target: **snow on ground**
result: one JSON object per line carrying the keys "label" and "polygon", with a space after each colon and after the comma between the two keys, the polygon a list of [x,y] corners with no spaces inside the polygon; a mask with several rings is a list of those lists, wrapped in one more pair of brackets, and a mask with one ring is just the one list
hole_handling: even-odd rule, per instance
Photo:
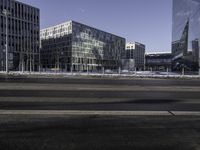
{"label": "snow on ground", "polygon": [[[159,72],[143,71],[140,71],[136,72],[129,73],[125,72],[120,73],[122,74],[116,73],[90,73],[84,72],[86,73],[72,72],[52,72],[9,72],[9,75],[32,75],[53,76],[61,76],[65,77],[78,76],[90,76],[103,77],[101,76],[110,77],[139,77],[144,78],[142,77],[153,78],[199,78],[200,76],[198,75],[181,75],[176,73],[170,72]],[[1,71],[0,74],[4,74],[5,75],[6,73]]]}

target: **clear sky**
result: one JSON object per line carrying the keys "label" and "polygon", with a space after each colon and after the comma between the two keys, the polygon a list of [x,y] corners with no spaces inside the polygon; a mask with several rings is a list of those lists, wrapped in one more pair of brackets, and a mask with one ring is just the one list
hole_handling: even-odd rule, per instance
{"label": "clear sky", "polygon": [[172,0],[17,0],[19,1],[30,4],[39,8],[41,12],[41,28],[43,28],[58,24],[66,21],[71,20],[77,21],[99,29],[121,36],[127,39],[127,42],[135,41],[140,42],[146,44],[147,52],[171,52],[172,23]]}

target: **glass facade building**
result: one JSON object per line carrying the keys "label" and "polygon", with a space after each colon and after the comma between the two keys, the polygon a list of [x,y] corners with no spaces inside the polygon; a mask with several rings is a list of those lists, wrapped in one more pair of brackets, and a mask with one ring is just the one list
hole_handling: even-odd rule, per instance
{"label": "glass facade building", "polygon": [[9,70],[18,71],[35,71],[39,70],[39,42],[40,20],[40,11],[39,9],[23,3],[19,2],[15,0],[0,0],[0,71],[5,71],[6,67],[6,44],[6,18],[3,12],[5,10],[9,12],[8,19],[7,30],[8,28],[8,66]]}
{"label": "glass facade building", "polygon": [[179,71],[183,69],[190,71],[198,71],[200,65],[199,64],[199,55],[200,27],[200,0],[173,0],[173,19],[172,48],[172,69],[175,71]]}
{"label": "glass facade building", "polygon": [[150,54],[146,54],[145,56],[145,60],[146,70],[153,71],[171,71],[172,56],[171,53],[152,53]]}
{"label": "glass facade building", "polygon": [[45,70],[49,70],[70,71],[97,71],[103,69],[101,68],[108,69],[117,69],[120,65],[121,57],[125,50],[125,39],[121,37],[99,30],[74,21],[70,21],[65,23],[61,24],[41,30],[40,34],[41,38],[41,58],[42,68]]}

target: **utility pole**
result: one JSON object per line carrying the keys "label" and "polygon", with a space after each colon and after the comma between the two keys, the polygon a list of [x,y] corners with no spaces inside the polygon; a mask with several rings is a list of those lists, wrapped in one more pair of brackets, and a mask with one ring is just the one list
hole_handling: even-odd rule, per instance
{"label": "utility pole", "polygon": [[119,67],[118,72],[119,76],[121,73],[121,67]]}
{"label": "utility pole", "polygon": [[105,68],[103,66],[102,70],[103,68],[103,76],[105,73]]}
{"label": "utility pole", "polygon": [[169,75],[169,68],[167,66],[167,75]]}
{"label": "utility pole", "polygon": [[182,70],[182,76],[186,75],[185,74],[185,69],[183,65]]}
{"label": "utility pole", "polygon": [[30,58],[30,74],[32,71],[32,60],[31,51],[29,56]]}
{"label": "utility pole", "polygon": [[24,61],[24,55],[22,54],[21,53],[22,57],[21,55],[22,59],[22,63],[21,61],[22,65],[22,73],[24,73],[24,66],[25,68],[24,64],[25,66]]}
{"label": "utility pole", "polygon": [[73,75],[73,66],[74,66],[72,61],[71,60],[72,65],[71,63],[71,75]]}
{"label": "utility pole", "polygon": [[200,75],[200,57],[199,59],[199,77]]}
{"label": "utility pole", "polygon": [[41,67],[42,69],[41,60],[41,50],[42,46],[40,46],[41,43],[39,42],[36,43],[39,44],[39,69],[39,73],[41,73]]}
{"label": "utility pole", "polygon": [[40,55],[41,51],[39,49],[39,73],[41,73],[41,53]]}
{"label": "utility pole", "polygon": [[4,9],[2,13],[3,13],[3,14],[6,18],[6,45],[5,43],[6,51],[6,74],[10,73],[9,72],[8,63],[8,17],[10,14],[10,12],[8,10]]}

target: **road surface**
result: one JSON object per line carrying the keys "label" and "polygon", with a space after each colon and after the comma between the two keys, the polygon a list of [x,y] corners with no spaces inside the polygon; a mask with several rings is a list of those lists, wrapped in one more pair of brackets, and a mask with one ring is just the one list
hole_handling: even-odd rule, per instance
{"label": "road surface", "polygon": [[45,78],[41,79],[35,78],[0,78],[0,109],[15,110],[86,110],[104,110],[108,111],[110,110],[114,111],[118,110],[123,111],[200,111],[200,80],[139,80],[95,79],[57,79]]}
{"label": "road surface", "polygon": [[71,79],[65,78],[57,78],[59,79],[47,78],[1,77],[0,80],[0,149],[5,150],[66,150],[75,150],[79,149],[96,150],[100,150],[104,149],[109,150],[133,149],[140,150],[200,150],[200,80],[171,80],[137,79],[133,80],[125,79],[85,79],[75,78]]}

